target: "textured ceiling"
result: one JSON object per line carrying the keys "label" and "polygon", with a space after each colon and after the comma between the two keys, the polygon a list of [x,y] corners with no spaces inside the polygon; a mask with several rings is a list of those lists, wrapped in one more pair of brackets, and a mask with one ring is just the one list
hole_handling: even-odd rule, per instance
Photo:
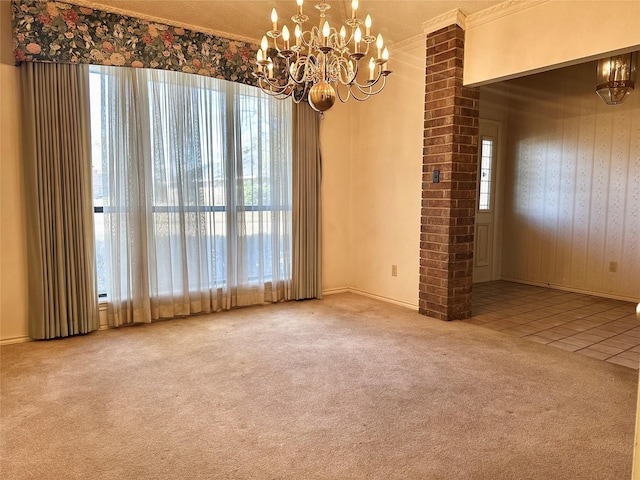
{"label": "textured ceiling", "polygon": [[[224,33],[232,37],[259,40],[270,27],[270,10],[275,6],[281,19],[289,19],[295,12],[296,0],[265,0],[261,1],[231,0],[224,1],[206,0],[177,1],[171,0],[97,0],[92,1],[70,0],[70,3],[89,4],[97,8],[104,7],[108,10],[115,10],[121,13],[129,13],[133,16],[149,17],[171,23]],[[359,17],[364,18],[368,12],[373,18],[372,33],[383,33],[386,44],[391,45],[415,36],[423,32],[422,23],[457,8],[467,15],[480,11],[502,2],[501,0],[360,0]],[[331,7],[327,16],[331,25],[340,25],[351,11],[351,0],[328,0]],[[308,15],[314,24],[318,20],[317,11],[313,7],[318,1],[306,0],[304,4],[304,13]]]}

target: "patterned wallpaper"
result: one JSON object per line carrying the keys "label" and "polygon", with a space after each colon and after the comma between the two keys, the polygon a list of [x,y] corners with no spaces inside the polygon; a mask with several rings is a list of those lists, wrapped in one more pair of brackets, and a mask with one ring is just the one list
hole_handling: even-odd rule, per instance
{"label": "patterned wallpaper", "polygon": [[254,67],[258,46],[168,25],[60,2],[31,0],[12,0],[14,35],[14,55],[17,62],[30,61],[108,65],[165,69],[213,77],[255,86]]}
{"label": "patterned wallpaper", "polygon": [[508,143],[506,159],[506,180],[502,277],[546,284],[639,301],[640,294],[640,91],[633,92],[622,106],[606,106],[595,93],[595,64],[589,63],[508,82],[509,89]]}

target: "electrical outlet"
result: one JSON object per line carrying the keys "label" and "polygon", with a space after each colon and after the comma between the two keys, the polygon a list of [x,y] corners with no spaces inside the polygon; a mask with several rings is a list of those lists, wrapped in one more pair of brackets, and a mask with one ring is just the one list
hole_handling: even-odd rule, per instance
{"label": "electrical outlet", "polygon": [[613,261],[612,260],[609,264],[609,272],[615,273],[616,271],[617,273],[617,262]]}
{"label": "electrical outlet", "polygon": [[395,277],[397,276],[397,265],[392,265],[391,268],[391,275]]}

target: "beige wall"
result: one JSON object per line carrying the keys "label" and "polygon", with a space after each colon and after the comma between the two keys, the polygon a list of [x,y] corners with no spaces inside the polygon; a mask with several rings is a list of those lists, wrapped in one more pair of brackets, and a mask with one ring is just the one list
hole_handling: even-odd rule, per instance
{"label": "beige wall", "polygon": [[[509,128],[507,157],[502,278],[549,285],[636,301],[640,300],[640,283],[636,280],[640,267],[640,131],[640,95],[635,91],[623,105],[607,106],[594,94],[595,62],[510,81]],[[609,272],[609,262],[617,262],[617,272]]]}
{"label": "beige wall", "polygon": [[[393,61],[388,65],[393,72],[383,93],[365,102],[354,105],[354,117],[361,133],[354,138],[351,172],[351,229],[352,261],[351,284],[354,290],[417,308],[418,302],[420,219],[421,209],[421,184],[425,78],[425,39],[417,38],[412,42],[393,50]],[[392,265],[397,265],[397,277],[391,275]]]}
{"label": "beige wall", "polygon": [[[323,210],[325,290],[337,286],[333,282],[340,270],[340,278],[346,280],[343,286],[359,292],[417,308],[418,298],[419,247],[424,89],[425,39],[419,38],[395,50],[389,67],[393,72],[383,93],[363,103],[351,101],[327,112],[322,131],[323,161]],[[339,179],[334,165],[338,163],[349,170]],[[391,276],[391,265],[397,265],[397,276]],[[341,244],[344,239],[348,239],[348,245]]]}
{"label": "beige wall", "polygon": [[[510,4],[506,2],[495,9],[489,9],[493,14],[480,12],[467,18],[465,50],[464,79],[465,84],[472,85],[521,76],[523,72],[531,73],[583,62],[610,52],[627,49],[640,50],[640,0],[615,0],[528,0],[527,2]],[[527,9],[522,5],[530,5]]]}
{"label": "beige wall", "polygon": [[13,65],[10,2],[3,0],[0,3],[0,228],[0,339],[5,340],[28,335],[27,316],[27,305],[28,299],[26,271],[26,229],[24,215],[25,208],[21,166],[21,141],[19,99],[19,82],[18,69]]}
{"label": "beige wall", "polygon": [[350,248],[350,171],[352,148],[353,128],[358,126],[353,124],[351,114],[351,104],[336,103],[326,114],[321,123],[322,181],[322,288],[324,293],[333,293],[347,290],[350,284],[351,261]]}

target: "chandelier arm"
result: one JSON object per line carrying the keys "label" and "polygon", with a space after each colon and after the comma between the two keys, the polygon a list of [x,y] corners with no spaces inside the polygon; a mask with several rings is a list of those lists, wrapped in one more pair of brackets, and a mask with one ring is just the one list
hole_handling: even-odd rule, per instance
{"label": "chandelier arm", "polygon": [[294,85],[298,85],[298,86],[306,84],[304,72],[300,81],[297,77],[297,73],[300,67],[301,66],[295,66],[298,64],[293,64],[295,73],[295,75],[291,73],[291,71],[288,72],[288,78]]}
{"label": "chandelier arm", "polygon": [[273,40],[274,47],[278,55],[279,55],[282,50],[278,46],[278,37],[274,37]]}
{"label": "chandelier arm", "polygon": [[295,77],[291,72],[291,67],[293,66],[295,71],[295,66],[297,62],[298,61],[291,63],[291,61],[289,57],[285,58],[286,66],[284,70],[286,71],[287,85],[291,85],[291,81],[295,84],[299,84],[299,83]]}
{"label": "chandelier arm", "polygon": [[350,64],[348,60],[342,55],[334,59],[334,63],[333,67],[335,76],[335,82],[343,85],[347,85],[353,81],[355,77],[352,75],[353,71],[353,65],[350,69]]}
{"label": "chandelier arm", "polygon": [[[299,86],[306,85],[309,81],[308,77],[307,68],[313,69],[315,65],[314,57],[301,57],[296,60],[292,65],[294,66],[295,75],[292,75],[290,69],[290,65],[287,66],[288,75],[288,79],[292,80],[295,84]],[[300,79],[298,79],[298,73],[302,68],[302,75]],[[312,67],[308,67],[309,64]]]}
{"label": "chandelier arm", "polygon": [[[305,84],[305,87],[302,89],[294,89],[292,93],[292,97],[294,102],[299,103],[303,101],[306,101],[308,94],[308,84]],[[299,97],[299,99],[296,95],[296,90],[300,91],[301,90],[303,91],[302,92]]]}
{"label": "chandelier arm", "polygon": [[[303,33],[302,31],[300,38],[303,48],[310,48],[312,39],[312,35],[313,35],[311,31],[304,31]],[[305,38],[305,35],[307,35],[308,34],[309,38],[308,42]]]}
{"label": "chandelier arm", "polygon": [[263,78],[259,78],[259,85],[262,90],[266,93],[274,97],[284,99],[291,96],[291,92],[287,92],[287,86],[282,86],[271,82],[267,79]]}
{"label": "chandelier arm", "polygon": [[[376,95],[384,89],[386,85],[386,75],[379,74],[377,78],[371,84],[367,85],[362,85],[353,81],[352,86],[355,86],[359,92],[360,92],[364,95],[371,96]],[[382,83],[378,89],[374,91],[374,87],[380,83],[380,77],[382,77]]]}
{"label": "chandelier arm", "polygon": [[363,57],[368,55],[369,53],[369,43],[362,42],[360,43],[365,43],[366,47],[366,48],[363,52],[360,48],[358,51],[359,53],[363,54]]}
{"label": "chandelier arm", "polygon": [[331,84],[335,83],[336,84],[341,82],[341,63],[344,61],[341,57],[333,55],[334,56],[326,56],[326,67],[327,71],[323,77]]}
{"label": "chandelier arm", "polygon": [[361,102],[366,100],[371,97],[371,94],[365,91],[364,91],[356,85],[355,84],[351,84],[348,88],[349,88],[350,97],[357,101]]}
{"label": "chandelier arm", "polygon": [[372,88],[377,84],[375,83],[365,88],[355,83],[350,86],[351,97],[358,101],[364,101],[375,95],[379,94],[384,88],[386,84],[386,78],[384,78],[382,84],[379,89],[375,90]]}
{"label": "chandelier arm", "polygon": [[[341,68],[346,71],[346,81],[339,79],[339,83],[349,87],[357,81],[357,77],[359,69],[359,62],[351,60],[352,64],[345,60],[345,66]],[[351,68],[348,66],[351,65]]]}
{"label": "chandelier arm", "polygon": [[[336,91],[338,98],[339,99],[341,103],[346,103],[350,97],[352,97],[351,89],[346,85],[342,84],[342,85],[338,84],[337,86],[336,84]],[[346,90],[346,96],[343,98],[341,91],[342,90]]]}
{"label": "chandelier arm", "polygon": [[362,102],[368,100],[374,94],[367,94],[361,97],[360,97],[357,95],[352,91],[351,92],[351,98],[359,102]]}
{"label": "chandelier arm", "polygon": [[259,79],[262,85],[266,85],[271,89],[279,89],[284,88],[284,86],[277,82],[274,79],[263,76],[259,78]]}

